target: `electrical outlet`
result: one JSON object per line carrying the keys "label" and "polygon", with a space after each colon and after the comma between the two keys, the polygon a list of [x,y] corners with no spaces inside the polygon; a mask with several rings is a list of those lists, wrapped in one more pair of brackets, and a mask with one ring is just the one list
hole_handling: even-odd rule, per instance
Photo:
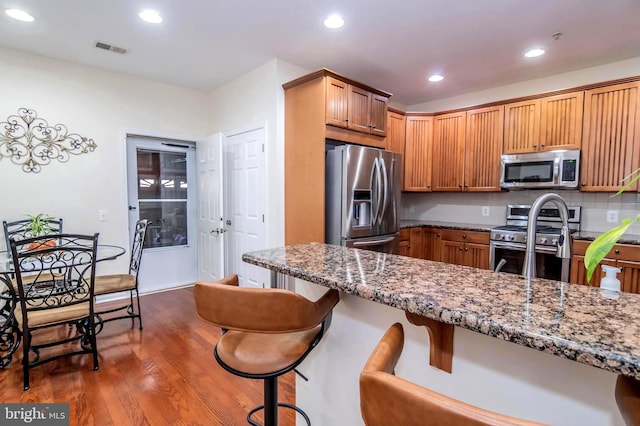
{"label": "electrical outlet", "polygon": [[607,217],[607,222],[611,223],[615,223],[619,222],[618,210],[609,210],[608,209],[606,219]]}
{"label": "electrical outlet", "polygon": [[409,212],[413,213],[414,211],[415,213],[415,205],[411,204],[409,207]]}
{"label": "electrical outlet", "polygon": [[490,214],[490,207],[488,206],[482,206],[482,216],[489,216]]}
{"label": "electrical outlet", "polygon": [[99,210],[98,213],[98,220],[101,221],[107,221],[108,211],[106,210]]}

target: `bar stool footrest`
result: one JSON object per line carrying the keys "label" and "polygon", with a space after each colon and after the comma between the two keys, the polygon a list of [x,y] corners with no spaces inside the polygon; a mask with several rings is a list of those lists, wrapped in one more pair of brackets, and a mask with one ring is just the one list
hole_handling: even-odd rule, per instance
{"label": "bar stool footrest", "polygon": [[[292,404],[278,402],[278,407],[288,408],[294,410],[302,416],[305,420],[308,426],[312,426],[311,425],[310,419],[304,411],[298,407]],[[248,423],[253,426],[264,426],[251,418],[255,413],[261,410],[264,410],[264,405],[260,405],[248,412],[247,419]]]}

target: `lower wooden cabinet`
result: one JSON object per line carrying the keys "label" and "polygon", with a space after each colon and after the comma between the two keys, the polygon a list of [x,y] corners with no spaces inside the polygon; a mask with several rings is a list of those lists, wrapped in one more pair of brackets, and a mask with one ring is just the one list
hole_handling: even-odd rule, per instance
{"label": "lower wooden cabinet", "polygon": [[440,230],[435,228],[427,227],[415,227],[401,230],[401,234],[398,254],[411,257],[430,260],[439,261],[440,257],[440,246],[439,242],[440,234]]}
{"label": "lower wooden cabinet", "polygon": [[489,269],[489,232],[451,230],[429,227],[415,227],[401,230],[399,249],[399,254],[411,257],[485,269]]}
{"label": "lower wooden cabinet", "polygon": [[441,231],[441,236],[440,243],[441,247],[440,254],[441,256],[440,261],[459,265],[475,267],[481,269],[489,269],[489,255],[490,251],[489,240],[489,232],[450,230],[446,229]]}
{"label": "lower wooden cabinet", "polygon": [[398,254],[402,256],[410,256],[410,230],[408,229],[404,229],[400,231],[400,239],[399,243]]}
{"label": "lower wooden cabinet", "polygon": [[[627,292],[640,293],[640,246],[624,244],[616,244],[601,263],[619,268],[623,271],[617,275],[621,283],[621,290]],[[571,266],[570,283],[588,285],[586,276],[587,274],[584,263],[584,255],[590,242],[578,240],[573,242],[573,247],[574,255],[572,259]],[[602,269],[599,265],[595,270],[590,285],[599,287],[601,279],[603,275]]]}

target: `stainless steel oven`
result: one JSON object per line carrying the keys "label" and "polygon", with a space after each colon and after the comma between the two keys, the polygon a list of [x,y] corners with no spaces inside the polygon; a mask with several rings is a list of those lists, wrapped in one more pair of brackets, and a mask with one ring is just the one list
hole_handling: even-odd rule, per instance
{"label": "stainless steel oven", "polygon": [[[517,274],[522,274],[525,254],[526,244],[490,241],[490,257],[491,267],[494,271],[500,264],[499,271]],[[556,251],[555,247],[549,246],[536,246],[536,268],[538,277],[556,280],[561,280],[563,266],[562,259],[556,257]]]}
{"label": "stainless steel oven", "polygon": [[[508,205],[507,210],[507,225],[496,227],[491,230],[490,243],[490,266],[492,270],[517,274],[521,274],[523,269],[526,247],[528,213],[531,206],[525,205]],[[541,208],[536,229],[536,239],[535,248],[537,277],[555,280],[561,280],[563,276],[568,277],[569,273],[570,262],[556,257],[557,244],[560,233],[560,218],[558,208]],[[568,224],[571,232],[577,232],[580,228],[581,207],[569,207],[569,215]]]}

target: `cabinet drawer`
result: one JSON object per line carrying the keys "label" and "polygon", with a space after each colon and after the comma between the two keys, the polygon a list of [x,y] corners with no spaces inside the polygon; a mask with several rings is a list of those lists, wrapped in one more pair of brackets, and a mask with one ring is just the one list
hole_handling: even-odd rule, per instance
{"label": "cabinet drawer", "polygon": [[[635,262],[640,262],[640,246],[627,244],[616,244],[612,249],[605,257],[611,259]],[[587,248],[592,241],[585,241],[579,240],[573,242],[574,255],[584,256]]]}
{"label": "cabinet drawer", "polygon": [[477,243],[482,244],[489,244],[490,240],[490,236],[489,232],[473,231],[451,230],[447,229],[443,229],[441,232],[441,239],[450,241],[461,242]]}
{"label": "cabinet drawer", "polygon": [[409,241],[410,237],[410,229],[404,229],[400,230],[400,241]]}

